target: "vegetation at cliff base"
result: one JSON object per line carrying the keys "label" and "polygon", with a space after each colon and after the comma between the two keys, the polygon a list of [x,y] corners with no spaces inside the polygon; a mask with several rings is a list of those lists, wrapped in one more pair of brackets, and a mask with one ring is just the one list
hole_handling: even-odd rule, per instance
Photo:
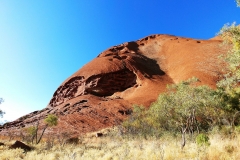
{"label": "vegetation at cliff base", "polygon": [[172,135],[181,134],[182,139],[181,142],[181,149],[186,145],[186,133],[191,137],[201,133],[208,133],[217,127],[222,128],[228,126],[233,133],[235,126],[240,125],[240,89],[239,85],[240,79],[240,28],[233,24],[231,25],[225,25],[220,32],[221,37],[224,39],[224,43],[232,45],[232,49],[230,49],[228,54],[223,55],[227,65],[225,72],[226,73],[216,85],[216,89],[209,88],[208,86],[199,86],[197,77],[167,87],[168,91],[166,93],[160,94],[156,102],[154,102],[148,110],[143,107],[135,106],[133,113],[123,124],[126,130],[127,134],[140,136],[145,138],[150,136],[159,137],[167,133]]}

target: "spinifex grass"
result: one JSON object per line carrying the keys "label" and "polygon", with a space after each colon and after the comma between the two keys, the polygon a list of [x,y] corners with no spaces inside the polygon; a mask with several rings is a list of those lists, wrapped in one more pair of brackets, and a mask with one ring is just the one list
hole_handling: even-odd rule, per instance
{"label": "spinifex grass", "polygon": [[64,146],[60,146],[56,141],[53,147],[49,148],[46,141],[41,143],[37,145],[32,146],[34,149],[31,151],[25,153],[22,149],[10,149],[7,147],[15,141],[8,142],[8,140],[0,140],[6,144],[5,146],[0,146],[0,154],[1,160],[16,160],[20,159],[33,160],[41,160],[45,159],[52,160],[61,160],[72,159],[79,160],[83,159],[85,160],[90,159],[107,160],[114,159],[118,160],[125,159],[134,159],[132,160],[141,159],[151,160],[168,159],[219,159],[240,159],[240,134],[236,134],[233,136],[229,137],[222,134],[214,133],[216,134],[209,135],[210,146],[199,146],[194,140],[188,140],[188,142],[182,151],[179,141],[180,136],[175,138],[168,136],[164,136],[158,139],[154,138],[142,139],[144,138],[124,138],[117,136],[113,137],[109,135],[102,137],[86,136],[80,139],[82,140],[77,144],[67,144]]}

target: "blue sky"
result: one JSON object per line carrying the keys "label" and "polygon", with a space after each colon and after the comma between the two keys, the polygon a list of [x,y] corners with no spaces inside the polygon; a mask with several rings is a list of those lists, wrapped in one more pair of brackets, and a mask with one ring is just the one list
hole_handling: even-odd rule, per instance
{"label": "blue sky", "polygon": [[208,39],[216,35],[216,34],[224,24],[235,22],[240,23],[240,8],[237,8],[234,0],[199,0],[195,1],[191,0],[147,0],[149,1],[129,0],[114,1],[108,0],[73,0],[69,1],[65,0],[36,0],[32,1],[22,0],[0,0],[0,95],[5,101],[0,106],[6,113],[2,120],[6,120],[11,121],[30,112],[46,107],[54,92],[62,82],[85,64],[94,58],[102,51],[114,45],[120,44],[124,42],[136,40],[152,34],[168,34],[193,38],[204,39]]}

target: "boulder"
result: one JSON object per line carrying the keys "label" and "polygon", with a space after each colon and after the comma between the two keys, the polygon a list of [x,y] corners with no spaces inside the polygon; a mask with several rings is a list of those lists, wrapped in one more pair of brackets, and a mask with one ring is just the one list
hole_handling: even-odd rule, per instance
{"label": "boulder", "polygon": [[25,151],[30,151],[31,149],[31,147],[27,145],[20,141],[16,141],[16,142],[8,148],[13,149],[19,148],[23,149]]}

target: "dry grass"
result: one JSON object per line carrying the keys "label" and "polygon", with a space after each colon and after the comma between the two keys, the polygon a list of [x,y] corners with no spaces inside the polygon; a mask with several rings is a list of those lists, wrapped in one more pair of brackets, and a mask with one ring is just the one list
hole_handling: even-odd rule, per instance
{"label": "dry grass", "polygon": [[38,145],[34,145],[34,150],[25,153],[22,149],[10,149],[7,147],[15,141],[0,140],[6,144],[5,146],[0,146],[0,154],[1,160],[16,160],[20,159],[33,160],[79,160],[124,160],[128,159],[137,160],[155,160],[168,159],[166,160],[179,159],[184,159],[182,160],[191,159],[197,159],[226,160],[231,159],[235,160],[240,159],[240,134],[238,134],[233,137],[227,137],[216,133],[216,134],[210,136],[210,146],[204,146],[200,147],[193,141],[188,141],[187,144],[183,150],[180,149],[179,139],[165,136],[159,139],[130,139],[114,136],[107,135],[103,137],[99,137],[97,138],[91,135],[87,135],[83,138],[81,140],[79,144],[66,144],[65,146],[61,146],[57,143],[51,148],[48,147],[46,141]]}

